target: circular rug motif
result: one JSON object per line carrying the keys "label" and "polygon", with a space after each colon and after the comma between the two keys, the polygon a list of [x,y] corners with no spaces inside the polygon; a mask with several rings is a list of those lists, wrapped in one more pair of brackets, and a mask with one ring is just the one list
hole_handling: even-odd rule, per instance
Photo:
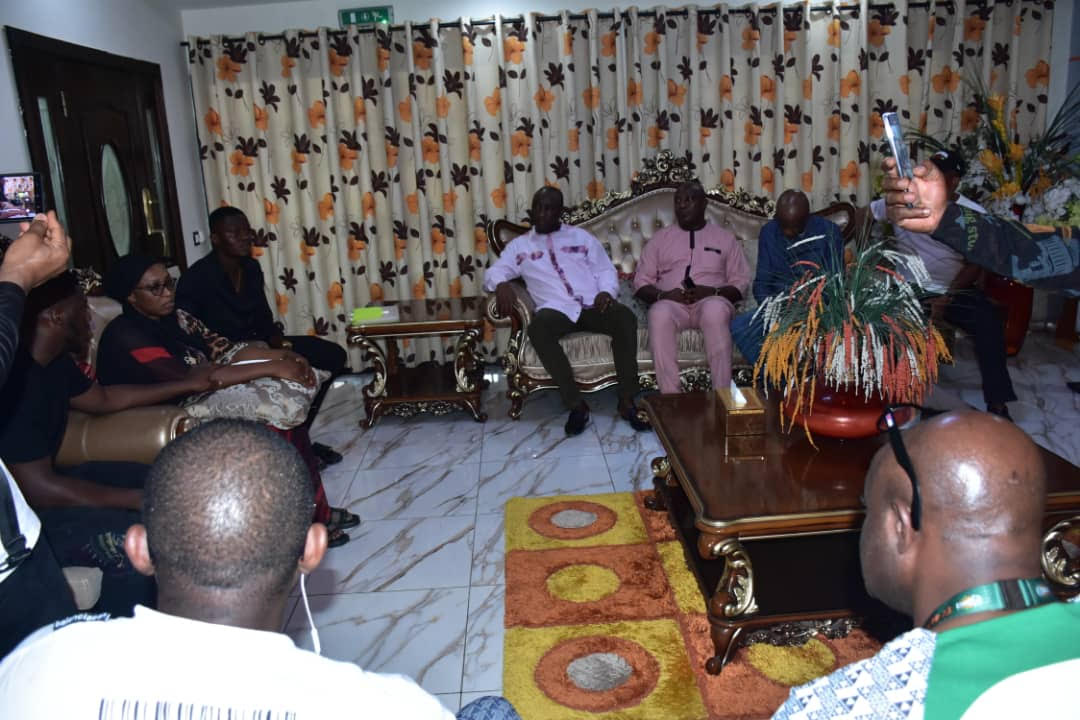
{"label": "circular rug motif", "polygon": [[616,523],[618,516],[613,510],[600,504],[586,501],[561,501],[545,505],[533,512],[530,516],[528,522],[530,528],[544,537],[561,540],[574,540],[595,536],[610,530]]}
{"label": "circular rug motif", "polygon": [[595,564],[576,564],[563,567],[551,573],[546,580],[546,586],[550,595],[558,599],[578,603],[594,602],[615,593],[621,585],[621,581],[617,573],[606,567]]}
{"label": "circular rug motif", "polygon": [[593,636],[566,640],[558,644],[545,653],[536,666],[534,677],[538,687],[551,699],[573,709],[591,712],[604,712],[638,705],[656,688],[660,672],[659,663],[648,650],[636,642],[613,636]]}
{"label": "circular rug motif", "polygon": [[747,657],[752,667],[766,677],[783,685],[792,686],[800,685],[832,671],[838,659],[828,645],[816,638],[812,638],[800,646],[775,646],[765,643],[757,643],[747,647]]}

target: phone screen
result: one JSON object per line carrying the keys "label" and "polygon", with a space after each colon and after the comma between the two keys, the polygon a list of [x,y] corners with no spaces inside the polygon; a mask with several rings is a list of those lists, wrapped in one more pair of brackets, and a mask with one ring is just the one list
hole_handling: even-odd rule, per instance
{"label": "phone screen", "polygon": [[882,116],[886,136],[893,156],[896,162],[899,174],[903,177],[912,178],[912,166],[907,145],[904,140],[898,117],[895,112],[885,112]]}
{"label": "phone screen", "polygon": [[43,202],[40,175],[36,173],[0,174],[0,222],[15,222],[32,219],[35,215],[43,212]]}

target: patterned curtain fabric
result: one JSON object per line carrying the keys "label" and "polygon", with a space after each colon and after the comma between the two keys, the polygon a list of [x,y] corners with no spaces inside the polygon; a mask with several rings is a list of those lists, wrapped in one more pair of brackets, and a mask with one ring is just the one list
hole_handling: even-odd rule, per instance
{"label": "patterned curtain fabric", "polygon": [[[343,343],[348,311],[374,300],[479,295],[489,257],[483,227],[490,218],[525,219],[533,192],[545,184],[559,186],[569,205],[627,188],[641,160],[664,148],[689,157],[703,182],[775,198],[786,188],[803,188],[817,208],[839,199],[862,203],[870,198],[881,132],[880,112],[895,108],[937,133],[961,127],[969,91],[960,80],[971,67],[996,89],[1013,91],[1035,129],[1044,123],[1051,11],[1040,3],[1015,3],[968,10],[961,3],[909,10],[904,4],[854,7],[818,3],[776,8],[695,8],[574,15],[404,25],[388,29],[284,33],[284,38],[190,38],[190,65],[208,205],[232,204],[246,211],[258,236],[255,253],[272,283],[277,310],[288,332],[321,334]],[[402,353],[407,361],[440,359],[446,348],[425,340]],[[483,352],[494,354],[494,332],[488,332]]]}

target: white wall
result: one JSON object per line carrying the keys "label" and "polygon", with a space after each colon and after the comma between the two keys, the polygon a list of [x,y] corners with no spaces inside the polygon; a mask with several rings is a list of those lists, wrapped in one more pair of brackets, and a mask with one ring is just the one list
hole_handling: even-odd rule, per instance
{"label": "white wall", "polygon": [[[205,242],[197,249],[192,244],[192,232],[198,229],[206,239],[206,212],[185,55],[179,44],[183,38],[180,12],[173,9],[163,9],[144,0],[42,0],[16,1],[3,0],[0,4],[0,24],[119,55],[155,63],[160,67],[181,220],[189,264],[198,259],[208,249]],[[9,51],[4,37],[0,42],[0,123],[4,139],[0,144],[0,173],[31,168]],[[78,228],[71,228],[73,239],[78,242]],[[67,193],[78,191],[69,187]]]}

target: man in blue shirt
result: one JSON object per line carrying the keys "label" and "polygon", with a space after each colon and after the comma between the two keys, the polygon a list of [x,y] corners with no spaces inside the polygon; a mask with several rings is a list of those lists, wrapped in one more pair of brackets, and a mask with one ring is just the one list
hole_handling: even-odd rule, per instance
{"label": "man in blue shirt", "polygon": [[[755,301],[760,304],[767,298],[788,289],[809,267],[795,264],[806,261],[833,269],[842,267],[844,241],[839,227],[827,219],[811,214],[807,197],[801,191],[787,190],[778,198],[774,219],[764,225],[759,234],[757,264],[752,290]],[[761,317],[753,318],[754,312],[749,311],[734,317],[731,327],[732,336],[742,355],[752,364],[756,363],[764,338],[764,327]]]}

